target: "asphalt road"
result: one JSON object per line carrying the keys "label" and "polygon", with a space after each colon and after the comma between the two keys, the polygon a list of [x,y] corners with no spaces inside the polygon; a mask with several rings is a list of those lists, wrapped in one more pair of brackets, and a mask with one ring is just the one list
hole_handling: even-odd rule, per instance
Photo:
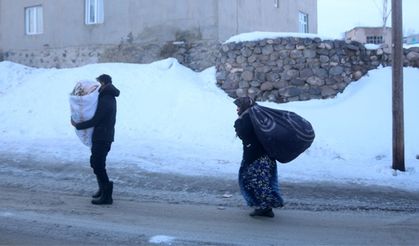
{"label": "asphalt road", "polygon": [[276,218],[252,218],[247,215],[250,211],[245,205],[238,191],[236,180],[232,180],[204,177],[194,177],[171,174],[149,173],[134,167],[112,169],[108,170],[115,181],[114,204],[110,206],[95,206],[90,204],[90,195],[96,187],[90,168],[76,163],[62,164],[39,162],[29,158],[7,158],[3,156],[0,160],[0,245],[153,245],[157,244],[164,245],[419,245],[419,194],[380,187],[348,186],[329,183],[290,183],[282,182],[282,192],[287,204],[284,208],[275,210]]}

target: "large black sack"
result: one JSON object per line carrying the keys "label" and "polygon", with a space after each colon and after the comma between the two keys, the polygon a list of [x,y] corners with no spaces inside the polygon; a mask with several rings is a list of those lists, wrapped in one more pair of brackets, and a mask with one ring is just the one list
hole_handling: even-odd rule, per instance
{"label": "large black sack", "polygon": [[271,157],[282,163],[290,162],[296,158],[308,148],[310,147],[315,137],[314,131],[310,123],[302,117],[293,112],[265,107],[256,104],[249,109],[249,111],[251,120],[256,134],[259,140],[264,147],[270,157]]}

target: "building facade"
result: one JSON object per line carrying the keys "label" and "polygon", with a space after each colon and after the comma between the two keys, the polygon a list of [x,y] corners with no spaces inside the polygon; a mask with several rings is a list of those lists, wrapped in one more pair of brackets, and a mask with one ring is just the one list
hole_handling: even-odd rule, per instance
{"label": "building facade", "polygon": [[[191,58],[184,55],[198,53],[208,54],[209,60],[213,59],[210,54],[216,45],[234,35],[245,32],[258,31],[291,32],[317,32],[317,0],[150,0],[0,0],[0,52],[3,59],[37,67],[70,67],[99,62],[149,62],[169,56],[178,56],[186,64]],[[197,66],[207,66],[203,64]]]}
{"label": "building facade", "polygon": [[345,40],[356,41],[357,41],[363,44],[374,44],[381,45],[385,44],[387,47],[391,47],[392,38],[392,34],[391,28],[387,27],[386,28],[380,27],[356,27],[346,32],[345,33]]}

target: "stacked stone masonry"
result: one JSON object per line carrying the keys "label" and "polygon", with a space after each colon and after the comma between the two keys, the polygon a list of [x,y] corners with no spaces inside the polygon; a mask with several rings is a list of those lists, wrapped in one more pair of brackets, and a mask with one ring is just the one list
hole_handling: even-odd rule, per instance
{"label": "stacked stone masonry", "polygon": [[[367,49],[360,42],[347,42],[339,40],[326,40],[306,38],[288,37],[284,38],[272,39],[234,43],[227,43],[222,45],[216,61],[216,74],[217,84],[230,96],[234,98],[245,96],[250,96],[260,101],[266,101],[283,102],[330,98],[340,93],[352,82],[358,80],[369,71],[380,66],[387,66],[391,64],[391,55],[380,48],[371,50]],[[419,48],[412,48],[405,51],[405,66],[419,67]]]}
{"label": "stacked stone masonry", "polygon": [[170,57],[177,58],[180,63],[196,71],[200,71],[209,67],[214,66],[220,45],[219,42],[204,40],[196,40],[192,41],[173,41],[162,43],[140,43],[122,42],[117,45],[96,45],[81,47],[51,48],[47,45],[41,49],[33,50],[22,50],[6,51],[0,52],[0,61],[3,59],[33,67],[48,68],[63,68],[76,67],[88,64],[97,63],[115,62],[136,63],[149,63]]}
{"label": "stacked stone masonry", "polygon": [[[200,71],[215,65],[217,84],[233,98],[249,95],[261,101],[287,102],[291,101],[330,98],[341,92],[352,82],[358,80],[370,70],[378,67],[391,65],[391,55],[384,48],[372,49],[366,49],[361,43],[338,40],[322,40],[318,38],[309,38],[288,37],[247,42],[221,44],[217,41],[203,40],[173,41],[162,43],[152,43],[148,44],[123,41],[118,45],[109,45],[81,47],[51,48],[47,45],[39,50],[0,51],[0,61],[3,59],[34,67],[51,68],[62,68],[75,67],[87,64],[109,62],[148,63],[170,57],[174,57],[182,64],[196,71]],[[404,65],[419,68],[419,46],[404,50]]]}

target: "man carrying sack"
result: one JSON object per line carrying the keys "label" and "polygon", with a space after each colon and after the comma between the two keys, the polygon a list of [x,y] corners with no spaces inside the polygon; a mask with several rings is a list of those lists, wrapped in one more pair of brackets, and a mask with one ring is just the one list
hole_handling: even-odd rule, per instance
{"label": "man carrying sack", "polygon": [[114,140],[115,127],[117,106],[115,97],[119,96],[120,92],[112,83],[112,78],[106,74],[102,74],[96,79],[101,85],[99,90],[98,103],[94,116],[89,120],[77,123],[71,118],[71,124],[78,130],[94,127],[92,138],[92,142],[90,163],[98,182],[99,190],[93,196],[92,204],[98,205],[107,204],[112,204],[113,202],[112,196],[113,188],[113,182],[109,180],[106,170],[106,157],[111,148],[111,145]]}

